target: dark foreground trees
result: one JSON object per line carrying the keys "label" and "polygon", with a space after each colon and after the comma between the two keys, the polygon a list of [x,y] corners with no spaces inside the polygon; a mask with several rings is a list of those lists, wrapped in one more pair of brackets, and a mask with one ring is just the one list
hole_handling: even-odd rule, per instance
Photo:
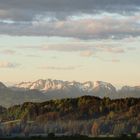
{"label": "dark foreground trees", "polygon": [[[4,109],[0,114],[2,125],[0,133],[4,134],[7,133],[23,133],[27,135],[32,134],[53,133],[58,134],[56,133],[63,134],[72,135],[76,134],[87,135],[97,136],[102,135],[110,135],[119,136],[122,134],[127,134],[136,133],[140,132],[140,99],[129,98],[123,99],[111,100],[108,98],[101,99],[96,97],[85,96],[79,98],[71,99],[53,100],[41,103],[24,103],[24,104],[11,107],[8,110]],[[5,124],[2,122],[10,122]],[[20,123],[17,121],[14,120],[20,120]]]}

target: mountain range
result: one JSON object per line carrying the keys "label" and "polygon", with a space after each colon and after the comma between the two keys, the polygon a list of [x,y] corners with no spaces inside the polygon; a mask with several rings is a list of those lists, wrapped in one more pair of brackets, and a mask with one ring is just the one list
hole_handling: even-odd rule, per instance
{"label": "mountain range", "polygon": [[23,82],[10,87],[5,86],[1,81],[0,84],[0,105],[8,107],[17,104],[21,104],[21,103],[30,101],[35,102],[40,102],[53,99],[72,98],[88,95],[92,96],[96,96],[101,98],[108,97],[112,99],[121,98],[133,97],[138,98],[140,97],[140,86],[131,87],[129,86],[125,86],[118,90],[110,83],[99,81],[94,82],[90,81],[85,82],[81,83],[76,81],[68,82],[70,81],[55,80],[49,79],[45,80],[41,79],[34,82]]}

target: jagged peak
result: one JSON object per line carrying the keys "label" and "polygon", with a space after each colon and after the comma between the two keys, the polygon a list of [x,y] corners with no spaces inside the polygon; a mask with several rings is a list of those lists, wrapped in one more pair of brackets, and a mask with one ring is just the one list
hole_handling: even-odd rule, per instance
{"label": "jagged peak", "polygon": [[83,82],[71,81],[55,80],[49,79],[43,80],[45,79],[40,79],[33,82],[23,82],[19,84],[16,85],[17,88],[33,89],[44,90],[42,91],[62,89],[64,87],[74,87],[78,89],[78,90],[87,91],[88,91],[88,92],[93,90],[98,87],[99,88],[105,88],[109,90],[115,90],[115,87],[111,84],[106,82],[100,81],[94,81],[96,82],[90,81]]}
{"label": "jagged peak", "polygon": [[0,89],[6,89],[7,88],[6,85],[4,85],[1,81],[0,84]]}

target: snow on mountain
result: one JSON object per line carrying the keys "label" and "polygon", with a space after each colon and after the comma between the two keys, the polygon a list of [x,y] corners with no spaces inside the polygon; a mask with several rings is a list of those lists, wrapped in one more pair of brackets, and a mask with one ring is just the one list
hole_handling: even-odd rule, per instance
{"label": "snow on mountain", "polygon": [[112,99],[118,98],[135,97],[140,97],[140,86],[131,87],[127,86],[122,87],[120,90],[116,90],[116,89],[112,84],[105,82],[101,81],[97,81],[91,82],[93,81],[87,81],[82,83],[75,81],[68,82],[70,81],[54,80],[50,79],[44,80],[41,79],[34,82],[23,82],[19,84],[15,85],[14,89],[19,90],[38,90],[44,93],[46,93],[46,96],[51,99],[64,98],[70,98],[82,96],[87,95],[95,96],[103,98],[104,97],[108,97]]}
{"label": "snow on mountain", "polygon": [[41,79],[34,82],[23,82],[12,87],[7,87],[2,83],[0,81],[0,101],[1,105],[7,106],[11,106],[12,105],[30,101],[35,102],[40,102],[53,99],[73,98],[87,95],[100,97],[101,98],[108,97],[112,99],[122,98],[126,98],[131,97],[140,98],[140,86],[131,87],[129,86],[125,86],[118,90],[111,84],[106,82],[98,81],[93,82],[91,81],[87,81],[82,83],[74,81],[68,82],[70,81],[54,80],[50,80],[52,79],[43,80]]}
{"label": "snow on mountain", "polygon": [[1,81],[0,84],[0,89],[7,89],[7,88]]}
{"label": "snow on mountain", "polygon": [[72,89],[70,90],[74,89],[82,92],[90,92],[99,91],[100,89],[105,90],[110,93],[116,92],[116,90],[114,86],[109,83],[100,81],[93,82],[89,81],[82,83],[74,81],[71,82],[58,80],[53,80],[49,79],[45,80],[39,79],[41,80],[38,80],[34,82],[23,82],[14,86],[17,88],[22,89],[27,89],[31,90],[34,89],[45,92],[49,91],[60,90],[65,90]]}
{"label": "snow on mountain", "polygon": [[42,91],[55,90],[62,89],[64,86],[64,82],[59,80],[53,80],[49,79],[45,80],[39,79],[41,80],[38,80],[34,82],[23,82],[14,86],[17,88],[28,89],[33,90],[31,89],[36,89]]}

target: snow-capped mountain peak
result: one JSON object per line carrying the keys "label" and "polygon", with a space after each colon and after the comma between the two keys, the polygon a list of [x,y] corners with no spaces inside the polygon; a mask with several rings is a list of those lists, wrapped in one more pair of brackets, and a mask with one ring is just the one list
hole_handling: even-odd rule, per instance
{"label": "snow-capped mountain peak", "polygon": [[7,89],[7,88],[1,81],[0,84],[0,89]]}
{"label": "snow-capped mountain peak", "polygon": [[99,89],[97,90],[101,89],[99,88],[109,90],[111,92],[116,90],[114,86],[109,83],[100,81],[97,81],[93,82],[89,81],[82,83],[74,81],[70,82],[69,81],[55,80],[48,79],[46,80],[41,79],[39,80],[38,80],[34,82],[23,82],[14,86],[17,88],[33,90],[34,89],[41,91],[47,92],[48,91],[56,90],[71,89],[75,89],[79,91],[86,92],[84,91],[89,92],[93,92],[96,88],[96,90]]}

